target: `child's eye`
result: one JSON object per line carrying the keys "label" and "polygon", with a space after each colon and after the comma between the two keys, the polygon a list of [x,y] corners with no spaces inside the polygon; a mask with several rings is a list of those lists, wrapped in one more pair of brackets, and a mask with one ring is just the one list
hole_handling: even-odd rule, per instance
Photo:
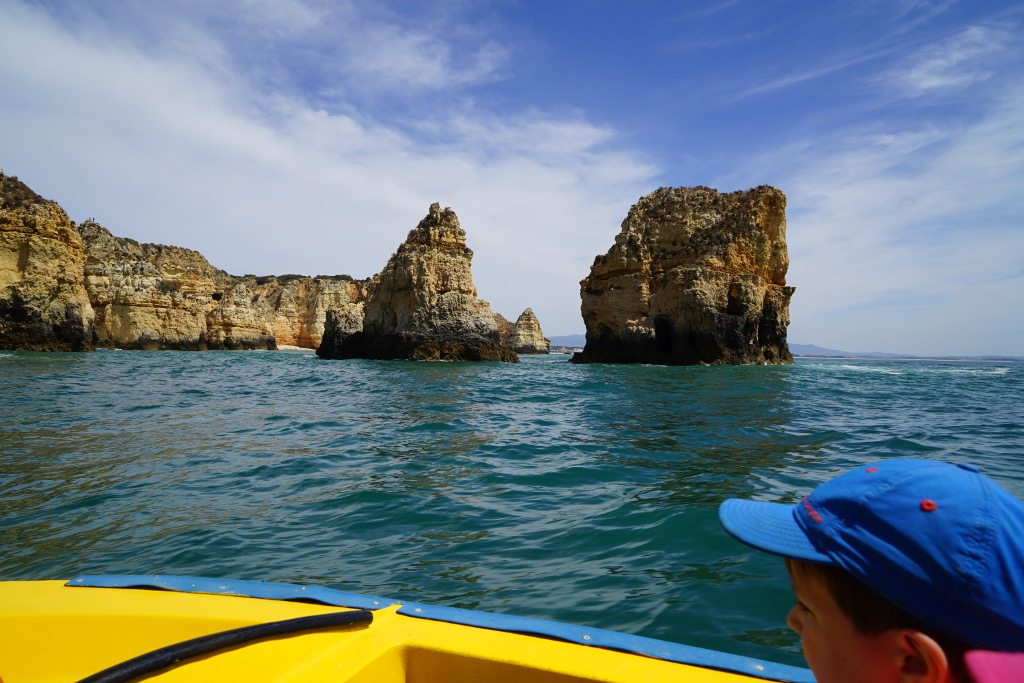
{"label": "child's eye", "polygon": [[809,611],[809,610],[806,605],[799,600],[796,600],[795,603],[796,607],[802,611],[806,611],[805,612]]}

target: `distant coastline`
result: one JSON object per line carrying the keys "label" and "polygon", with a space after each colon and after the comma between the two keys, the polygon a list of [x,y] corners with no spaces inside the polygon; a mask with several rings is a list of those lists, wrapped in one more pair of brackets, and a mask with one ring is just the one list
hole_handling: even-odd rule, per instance
{"label": "distant coastline", "polygon": [[959,360],[1001,362],[1024,362],[1024,357],[1020,356],[992,355],[948,355],[934,356],[885,352],[852,352],[811,345],[790,343],[789,348],[795,357],[834,358],[868,359],[883,360],[944,360],[955,361]]}
{"label": "distant coastline", "polygon": [[568,348],[575,347],[583,347],[586,342],[586,334],[572,334],[570,335],[559,335],[549,337],[552,347],[564,347]]}
{"label": "distant coastline", "polygon": [[[886,352],[853,352],[823,347],[811,344],[802,344],[790,343],[789,347],[794,357],[868,359],[883,360],[943,360],[954,361],[958,360],[998,362],[1024,362],[1024,356],[990,355],[953,355],[933,356]],[[578,349],[585,345],[586,339],[584,334],[550,336],[552,352],[559,353],[565,353],[572,349]]]}

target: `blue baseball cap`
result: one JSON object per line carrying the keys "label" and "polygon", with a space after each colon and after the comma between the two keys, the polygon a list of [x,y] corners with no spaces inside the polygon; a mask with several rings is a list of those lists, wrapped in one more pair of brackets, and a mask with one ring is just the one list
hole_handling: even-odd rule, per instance
{"label": "blue baseball cap", "polygon": [[975,647],[1012,652],[1024,651],[1024,504],[971,465],[954,465],[936,461],[896,459],[856,468],[825,483],[796,505],[733,499],[725,501],[719,509],[722,526],[735,538],[758,549],[786,557],[838,566],[896,605],[937,630]]}

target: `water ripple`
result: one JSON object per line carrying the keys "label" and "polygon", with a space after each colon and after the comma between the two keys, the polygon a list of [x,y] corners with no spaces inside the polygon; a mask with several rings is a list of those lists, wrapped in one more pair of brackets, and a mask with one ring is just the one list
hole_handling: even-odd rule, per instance
{"label": "water ripple", "polygon": [[319,583],[349,590],[588,624],[792,663],[801,663],[795,638],[780,625],[791,597],[782,564],[731,541],[718,527],[716,507],[727,496],[794,502],[835,473],[878,458],[907,456],[973,461],[1019,496],[1024,495],[1024,365],[1011,363],[802,360],[794,367],[671,368],[644,366],[574,366],[561,357],[529,357],[518,365],[357,361],[327,362],[299,353],[101,353],[90,354],[0,353],[0,497],[0,577],[55,578],[80,573],[172,573]]}

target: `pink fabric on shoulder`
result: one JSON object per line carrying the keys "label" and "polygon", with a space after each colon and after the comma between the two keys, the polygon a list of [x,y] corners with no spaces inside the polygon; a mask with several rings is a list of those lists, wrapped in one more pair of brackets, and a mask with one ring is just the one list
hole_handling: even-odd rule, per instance
{"label": "pink fabric on shoulder", "polygon": [[1024,653],[1010,653],[979,650],[966,652],[965,661],[968,670],[974,683],[1019,683],[1024,681]]}

